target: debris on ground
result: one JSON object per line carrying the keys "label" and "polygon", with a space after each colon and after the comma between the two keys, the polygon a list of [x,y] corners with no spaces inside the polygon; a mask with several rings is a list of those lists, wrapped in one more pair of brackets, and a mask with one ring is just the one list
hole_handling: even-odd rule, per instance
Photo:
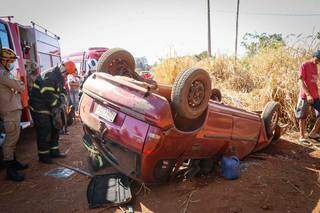
{"label": "debris on ground", "polygon": [[63,167],[59,167],[57,168],[56,168],[45,173],[45,176],[50,176],[60,179],[66,179],[72,175],[73,173],[74,175],[74,171],[70,169]]}

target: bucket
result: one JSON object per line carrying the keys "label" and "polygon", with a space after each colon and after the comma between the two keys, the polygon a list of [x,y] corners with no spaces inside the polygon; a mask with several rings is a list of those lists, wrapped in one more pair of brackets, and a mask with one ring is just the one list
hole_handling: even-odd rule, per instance
{"label": "bucket", "polygon": [[227,157],[223,156],[221,160],[221,175],[226,179],[231,180],[238,179],[240,176],[240,160],[235,156]]}

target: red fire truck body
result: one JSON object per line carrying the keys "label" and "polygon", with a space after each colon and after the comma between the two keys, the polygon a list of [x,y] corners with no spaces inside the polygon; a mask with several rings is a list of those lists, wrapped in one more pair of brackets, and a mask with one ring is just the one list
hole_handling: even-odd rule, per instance
{"label": "red fire truck body", "polygon": [[61,56],[58,36],[50,32],[46,29],[32,22],[30,26],[25,26],[12,21],[12,15],[7,17],[0,17],[0,47],[9,48],[15,51],[19,58],[16,63],[13,71],[12,71],[16,79],[23,81],[25,85],[25,89],[21,97],[23,107],[24,107],[21,120],[24,125],[21,126],[25,127],[32,124],[32,120],[28,105],[29,97],[29,92],[36,77],[43,71],[60,63],[61,61]]}

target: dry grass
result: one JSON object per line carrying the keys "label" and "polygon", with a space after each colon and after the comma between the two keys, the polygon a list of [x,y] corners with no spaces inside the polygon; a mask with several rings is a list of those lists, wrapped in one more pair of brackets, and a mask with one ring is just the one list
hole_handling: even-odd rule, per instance
{"label": "dry grass", "polygon": [[213,59],[206,59],[198,61],[194,58],[189,56],[183,57],[170,58],[162,61],[159,65],[155,67],[155,76],[156,80],[163,83],[172,84],[178,73],[187,68],[194,66],[204,68],[209,72],[212,78],[213,86],[221,90],[226,103],[252,111],[257,110],[262,110],[265,104],[270,100],[277,100],[281,105],[281,122],[290,124],[291,127],[296,127],[296,120],[294,116],[294,111],[299,93],[298,76],[299,65],[310,57],[307,51],[300,51],[287,47],[282,47],[277,49],[266,49],[253,56],[241,58],[235,65],[233,57],[225,56],[218,56]]}

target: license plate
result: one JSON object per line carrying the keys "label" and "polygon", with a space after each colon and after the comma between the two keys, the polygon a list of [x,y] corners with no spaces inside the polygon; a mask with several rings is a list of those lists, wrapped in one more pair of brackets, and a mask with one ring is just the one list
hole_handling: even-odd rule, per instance
{"label": "license plate", "polygon": [[114,121],[116,117],[117,113],[111,110],[100,105],[98,105],[95,111],[95,115],[96,114],[101,117],[105,119],[110,122],[114,122]]}

